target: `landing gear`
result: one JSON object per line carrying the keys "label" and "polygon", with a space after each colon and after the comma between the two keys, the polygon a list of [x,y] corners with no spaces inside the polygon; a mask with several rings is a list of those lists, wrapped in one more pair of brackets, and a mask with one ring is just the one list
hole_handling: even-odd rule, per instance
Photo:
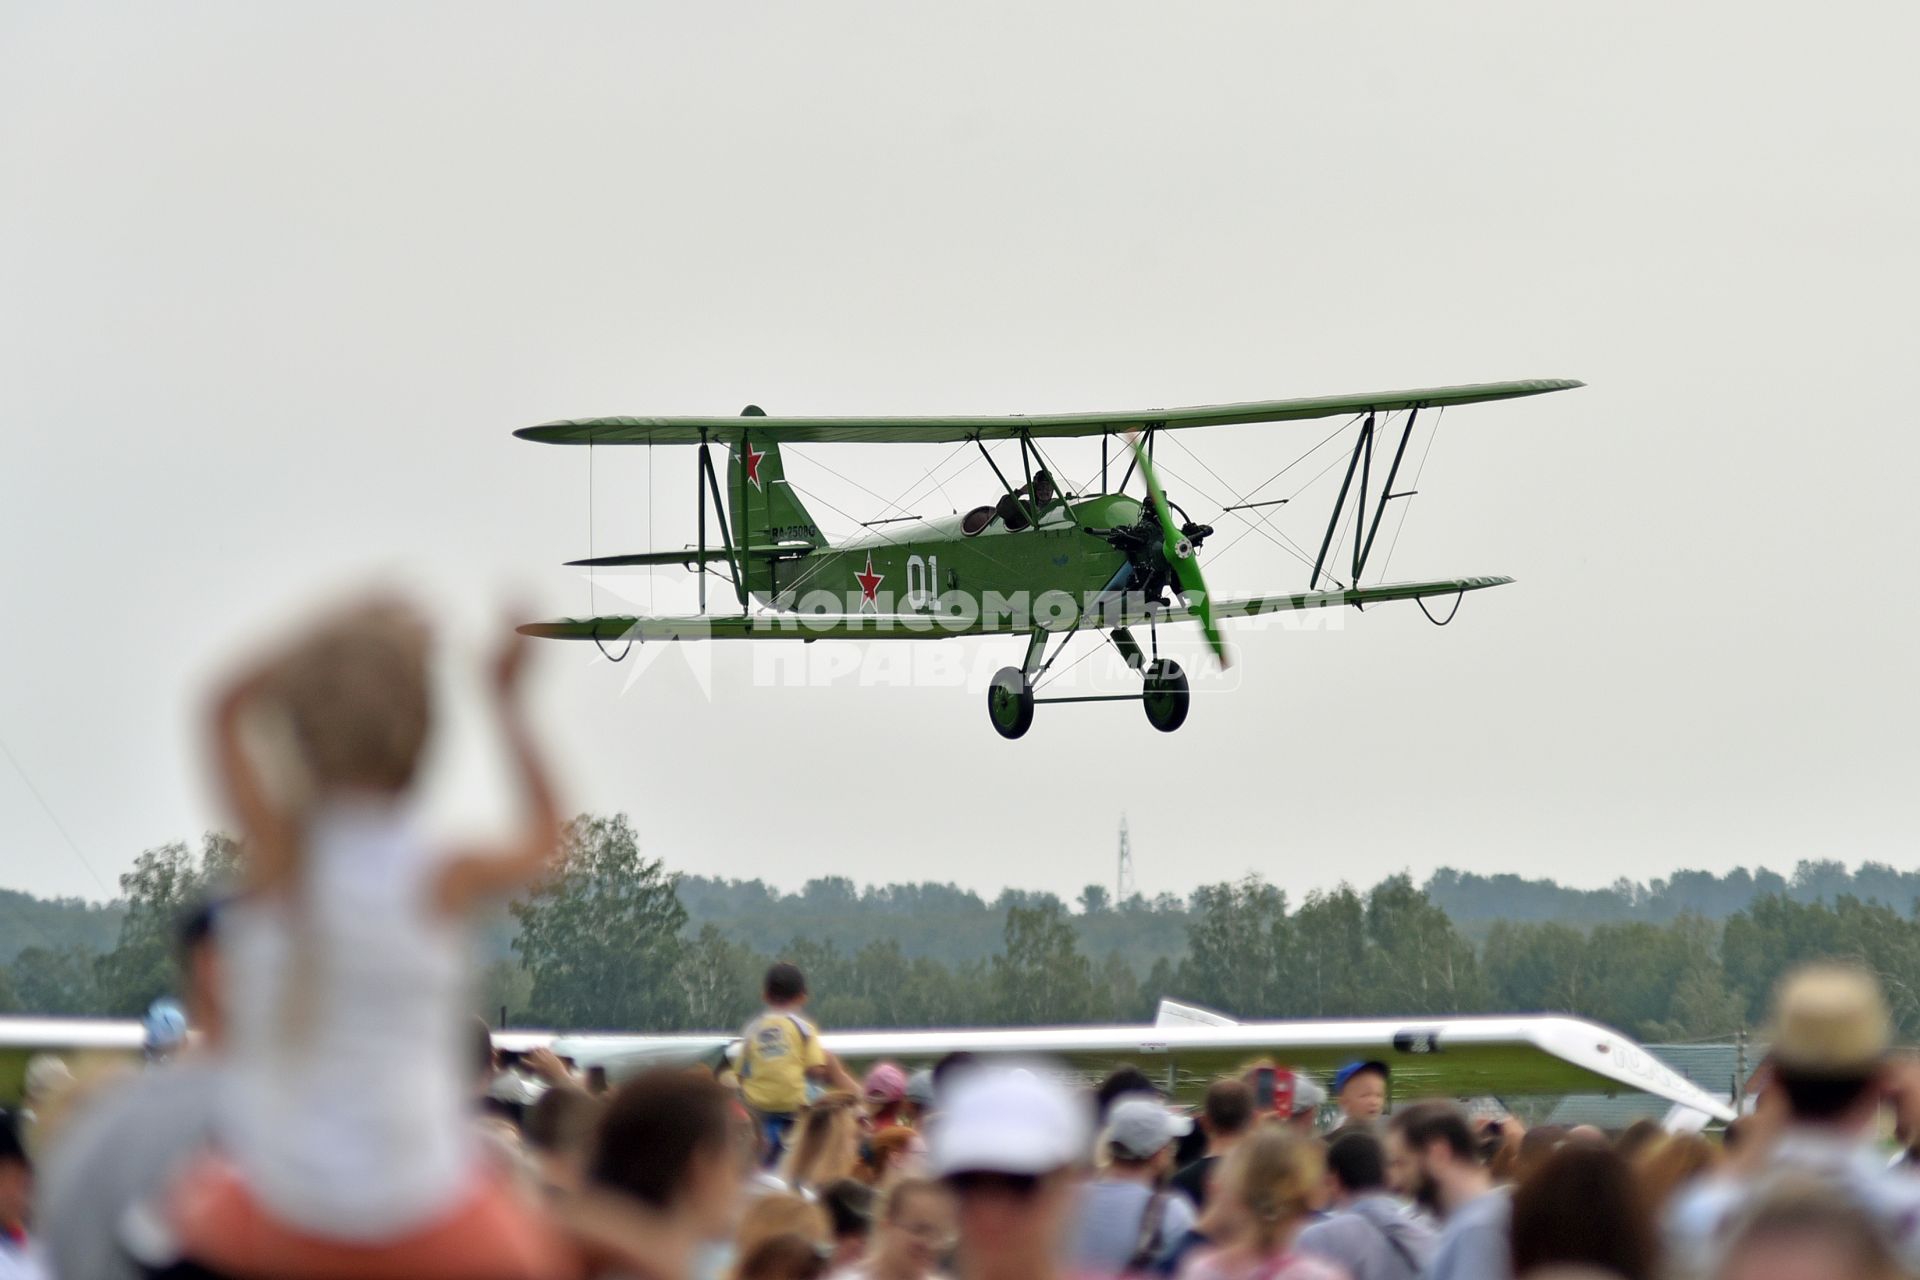
{"label": "landing gear", "polygon": [[1037,631],[1030,640],[1026,662],[1020,667],[1005,667],[998,671],[987,688],[987,710],[995,731],[1008,740],[1020,738],[1031,728],[1036,703],[1065,703],[1139,701],[1151,726],[1162,732],[1172,732],[1184,724],[1190,707],[1189,680],[1179,664],[1170,658],[1148,657],[1124,626],[1109,636],[1125,661],[1144,681],[1139,694],[1088,694],[1037,698],[1034,685],[1052,664],[1052,659],[1042,662],[1047,636]]}
{"label": "landing gear", "polygon": [[1022,737],[1032,725],[1035,704],[1033,689],[1021,668],[1007,667],[997,672],[987,689],[987,709],[996,732],[1010,740]]}
{"label": "landing gear", "polygon": [[1157,659],[1145,672],[1144,690],[1141,699],[1144,712],[1150,724],[1157,730],[1170,733],[1182,726],[1188,714],[1190,699],[1188,680],[1182,668],[1172,659]]}

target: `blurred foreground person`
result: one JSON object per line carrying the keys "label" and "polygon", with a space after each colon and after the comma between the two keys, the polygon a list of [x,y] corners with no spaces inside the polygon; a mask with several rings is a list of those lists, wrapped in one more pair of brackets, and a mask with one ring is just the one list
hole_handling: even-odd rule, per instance
{"label": "blurred foreground person", "polygon": [[1181,1280],[1352,1280],[1348,1271],[1337,1263],[1298,1249],[1296,1237],[1314,1213],[1325,1169],[1317,1144],[1286,1126],[1274,1124],[1259,1128],[1236,1147],[1223,1166],[1215,1190],[1208,1224],[1225,1233],[1222,1246],[1195,1254],[1180,1269]]}
{"label": "blurred foreground person", "polygon": [[959,1233],[957,1272],[961,1280],[1057,1280],[1065,1274],[1061,1259],[1065,1234],[1074,1206],[1074,1167],[1087,1156],[1091,1120],[1083,1103],[1058,1082],[1021,1069],[968,1067],[943,1077],[939,1086],[940,1122],[931,1133],[931,1166],[956,1196]]}
{"label": "blurred foreground person", "polygon": [[832,1248],[828,1268],[835,1272],[851,1269],[864,1259],[872,1236],[878,1196],[872,1187],[854,1178],[841,1178],[824,1187],[818,1199],[830,1218]]}
{"label": "blurred foreground person", "polygon": [[951,1193],[940,1182],[912,1177],[901,1181],[885,1196],[868,1254],[858,1265],[836,1273],[838,1280],[937,1280],[956,1237],[955,1210]]}
{"label": "blurred foreground person", "polygon": [[32,1157],[44,1156],[43,1140],[64,1116],[77,1084],[74,1074],[63,1058],[49,1053],[39,1053],[29,1058],[26,1064],[22,1084],[22,1105],[16,1116],[22,1139]]}
{"label": "blurred foreground person", "polygon": [[860,1139],[859,1114],[855,1098],[851,1094],[839,1093],[823,1096],[805,1109],[790,1130],[788,1148],[779,1168],[779,1178],[789,1189],[809,1198],[815,1198],[829,1183],[852,1176],[859,1162]]}
{"label": "blurred foreground person", "polygon": [[220,1272],[489,1277],[544,1276],[552,1267],[552,1239],[510,1179],[483,1156],[471,1124],[465,984],[472,960],[467,924],[476,911],[546,872],[561,850],[561,818],[518,698],[530,641],[513,634],[494,662],[490,692],[527,808],[522,830],[498,847],[438,849],[417,831],[412,797],[433,718],[428,631],[420,615],[394,601],[373,601],[323,616],[286,647],[247,668],[218,695],[211,722],[214,771],[242,833],[239,896],[220,913],[230,1082],[218,1114],[220,1157],[189,1172],[169,1208],[186,1257]]}
{"label": "blurred foreground person", "polygon": [[150,1067],[90,1089],[85,1085],[42,1162],[36,1213],[41,1244],[56,1275],[82,1280],[134,1280],[143,1272],[121,1243],[131,1210],[156,1198],[187,1162],[210,1144],[226,1082],[222,1065],[225,1040],[216,921],[220,904],[208,901],[191,910],[181,921],[176,939],[175,956],[187,1019],[199,1036],[190,1048]]}
{"label": "blurred foreground person", "polygon": [[1110,1071],[1095,1088],[1096,1124],[1103,1129],[1108,1121],[1113,1106],[1122,1098],[1137,1095],[1158,1099],[1163,1096],[1159,1088],[1140,1067],[1130,1064],[1125,1064]]}
{"label": "blurred foreground person", "polygon": [[1255,1090],[1243,1080],[1217,1080],[1210,1085],[1204,1097],[1199,1124],[1206,1137],[1205,1154],[1182,1169],[1171,1180],[1170,1186],[1187,1196],[1198,1209],[1206,1207],[1210,1184],[1221,1162],[1252,1128],[1255,1117]]}
{"label": "blurred foreground person", "polygon": [[41,1267],[39,1248],[28,1237],[28,1222],[33,1193],[33,1170],[16,1114],[0,1110],[0,1280],[40,1280],[46,1274]]}
{"label": "blurred foreground person", "polygon": [[901,1177],[918,1175],[924,1167],[925,1141],[919,1132],[905,1125],[894,1125],[872,1135],[866,1144],[861,1167],[856,1175],[883,1192]]}
{"label": "blurred foreground person", "polygon": [[1721,1163],[1722,1153],[1716,1145],[1698,1134],[1683,1133],[1670,1135],[1643,1151],[1635,1162],[1635,1173],[1643,1199],[1655,1214],[1663,1212],[1682,1190],[1715,1171]]}
{"label": "blurred foreground person", "polygon": [[1735,1228],[1712,1280],[1892,1280],[1913,1274],[1900,1266],[1878,1222],[1867,1212],[1829,1185],[1788,1180],[1750,1204]]}
{"label": "blurred foreground person", "polygon": [[1191,1119],[1173,1114],[1156,1096],[1126,1095],[1113,1102],[1102,1138],[1102,1152],[1108,1164],[1081,1190],[1069,1258],[1071,1268],[1083,1275],[1114,1275],[1149,1271],[1167,1261],[1194,1226],[1197,1214],[1184,1194],[1167,1186],[1175,1140],[1192,1130]]}
{"label": "blurred foreground person", "polygon": [[551,1086],[528,1111],[524,1132],[524,1143],[536,1166],[539,1186],[550,1195],[565,1195],[579,1191],[583,1185],[595,1131],[605,1109],[605,1100],[571,1084]]}
{"label": "blurred foreground person", "polygon": [[1678,1198],[1666,1219],[1671,1266],[1681,1275],[1711,1275],[1735,1222],[1781,1178],[1819,1182],[1875,1220],[1905,1267],[1920,1268],[1920,1176],[1888,1167],[1875,1142],[1891,1037],[1891,1019],[1876,980],[1860,969],[1823,964],[1800,970],[1784,979],[1776,996],[1772,1031],[1771,1082],[1762,1095],[1762,1113],[1753,1120],[1765,1123],[1772,1136],[1756,1132],[1752,1150],[1741,1150],[1742,1173],[1700,1181]]}
{"label": "blurred foreground person", "polygon": [[866,1112],[865,1127],[876,1132],[901,1123],[906,1104],[908,1077],[904,1070],[895,1063],[883,1061],[871,1068],[863,1079],[861,1092]]}
{"label": "blurred foreground person", "polygon": [[[732,1132],[732,1100],[727,1091],[710,1077],[662,1066],[642,1072],[610,1095],[587,1161],[584,1191],[566,1201],[562,1212],[595,1275],[641,1275],[653,1280],[689,1280],[732,1231],[741,1171]],[[824,1235],[824,1216],[816,1206],[802,1206],[814,1215]]]}
{"label": "blurred foreground person", "polygon": [[1432,1226],[1412,1212],[1408,1204],[1387,1191],[1384,1148],[1379,1138],[1367,1130],[1349,1129],[1333,1136],[1326,1150],[1330,1208],[1328,1216],[1305,1227],[1298,1238],[1298,1250],[1337,1262],[1356,1280],[1416,1280],[1430,1261],[1437,1242]]}
{"label": "blurred foreground person", "polygon": [[1444,1226],[1424,1276],[1428,1280],[1505,1280],[1512,1275],[1509,1239],[1511,1199],[1505,1191],[1495,1188],[1491,1176],[1478,1159],[1478,1145],[1463,1112],[1450,1102],[1430,1101],[1415,1104],[1392,1116],[1386,1142],[1389,1164],[1396,1187],[1443,1220]]}
{"label": "blurred foreground person", "polygon": [[1521,1280],[1545,1274],[1555,1268],[1586,1266],[1624,1280],[1655,1280],[1656,1248],[1649,1208],[1635,1183],[1628,1162],[1612,1150],[1572,1143],[1556,1151],[1512,1194],[1511,1225],[1513,1275]]}
{"label": "blurred foreground person", "polygon": [[935,1109],[935,1082],[933,1069],[922,1069],[914,1072],[908,1077],[904,1102],[899,1123],[911,1125],[917,1130],[924,1130]]}
{"label": "blurred foreground person", "polygon": [[767,1239],[743,1256],[731,1274],[731,1280],[820,1280],[829,1273],[829,1263],[813,1243],[800,1235],[784,1234]]}
{"label": "blurred foreground person", "polygon": [[754,1198],[740,1214],[732,1242],[732,1254],[737,1267],[769,1241],[779,1237],[803,1238],[823,1260],[831,1256],[834,1239],[832,1220],[822,1204],[787,1191],[777,1191]]}

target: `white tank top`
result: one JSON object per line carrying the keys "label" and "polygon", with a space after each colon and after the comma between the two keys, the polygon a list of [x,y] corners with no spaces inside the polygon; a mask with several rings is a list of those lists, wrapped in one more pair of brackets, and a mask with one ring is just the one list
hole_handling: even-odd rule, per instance
{"label": "white tank top", "polygon": [[[466,988],[469,954],[466,930],[431,907],[437,862],[396,806],[335,802],[318,814],[306,832],[300,891],[239,902],[220,916],[223,978],[227,994],[233,1089],[221,1136],[263,1206],[287,1225],[330,1238],[373,1241],[404,1235],[454,1208],[474,1167]],[[292,928],[296,910],[306,921],[305,1025],[289,1035],[290,962],[300,948]]]}

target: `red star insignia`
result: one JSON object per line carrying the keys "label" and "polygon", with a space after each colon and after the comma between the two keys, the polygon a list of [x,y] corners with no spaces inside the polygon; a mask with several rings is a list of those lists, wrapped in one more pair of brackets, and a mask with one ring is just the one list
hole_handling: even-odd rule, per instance
{"label": "red star insignia", "polygon": [[865,569],[855,575],[862,592],[861,605],[874,604],[877,612],[877,590],[886,575],[875,573],[873,569],[871,552],[867,556]]}
{"label": "red star insignia", "polygon": [[761,483],[758,473],[759,464],[765,455],[764,451],[757,451],[753,450],[750,443],[745,443],[744,448],[744,461],[748,480],[758,491],[761,487]]}

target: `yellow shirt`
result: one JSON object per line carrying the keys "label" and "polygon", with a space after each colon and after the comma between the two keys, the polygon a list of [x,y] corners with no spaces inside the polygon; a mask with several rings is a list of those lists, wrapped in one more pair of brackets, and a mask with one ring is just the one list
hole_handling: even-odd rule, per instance
{"label": "yellow shirt", "polygon": [[762,1112],[787,1114],[802,1109],[807,1101],[807,1070],[825,1065],[826,1057],[815,1028],[798,1014],[787,1011],[768,1010],[744,1028],[739,1070],[742,1091],[748,1105]]}

